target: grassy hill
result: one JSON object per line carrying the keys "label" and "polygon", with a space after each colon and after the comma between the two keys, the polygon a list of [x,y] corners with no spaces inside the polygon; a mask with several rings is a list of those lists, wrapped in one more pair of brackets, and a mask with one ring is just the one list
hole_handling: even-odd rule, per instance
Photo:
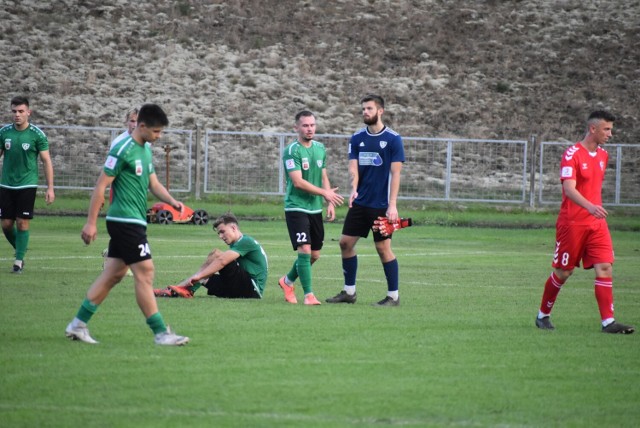
{"label": "grassy hill", "polygon": [[397,0],[323,1],[142,1],[134,3],[112,0],[23,1],[6,3],[0,11],[3,28],[0,50],[5,69],[0,75],[0,89],[7,100],[16,93],[31,96],[35,123],[118,126],[127,107],[144,102],[158,102],[169,112],[172,128],[191,128],[198,124],[219,130],[290,130],[294,113],[308,107],[319,114],[319,133],[350,133],[360,125],[358,100],[366,92],[378,92],[387,99],[386,121],[403,135],[493,138],[526,138],[534,132],[542,139],[580,139],[585,116],[595,108],[609,108],[621,118],[614,129],[617,143],[640,142],[639,108],[640,52],[639,1],[562,0],[478,1]]}

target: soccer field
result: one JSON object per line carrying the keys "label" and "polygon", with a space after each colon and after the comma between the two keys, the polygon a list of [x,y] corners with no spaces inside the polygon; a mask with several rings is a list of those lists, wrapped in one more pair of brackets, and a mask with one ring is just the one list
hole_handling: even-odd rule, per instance
{"label": "soccer field", "polygon": [[[0,245],[0,426],[5,427],[368,427],[373,426],[636,427],[640,420],[639,332],[630,336],[601,334],[593,289],[593,271],[577,270],[562,291],[553,313],[555,332],[541,331],[533,325],[544,283],[549,274],[554,241],[554,230],[483,229],[418,226],[396,232],[393,243],[400,267],[400,308],[371,307],[387,292],[383,272],[370,238],[359,242],[358,302],[354,305],[293,306],[285,302],[276,280],[289,269],[294,259],[284,222],[240,222],[241,229],[261,242],[269,256],[270,276],[263,301],[225,300],[209,297],[202,288],[193,299],[159,299],[161,313],[176,332],[192,338],[186,347],[157,347],[135,302],[131,277],[117,286],[92,319],[89,330],[100,343],[94,346],[68,340],[63,332],[102,266],[101,252],[108,239],[102,219],[98,241],[87,247],[79,239],[84,217],[40,217],[32,223],[30,246],[23,275],[9,274],[14,252],[3,238]],[[171,285],[195,271],[212,247],[225,248],[209,226],[177,225],[149,225],[148,233],[156,269],[156,287]],[[640,326],[640,237],[638,232],[613,232],[617,260],[613,271],[616,314],[622,322]],[[320,301],[339,292],[343,283],[338,242],[341,225],[328,223],[323,257],[313,266],[314,290]],[[301,286],[295,288],[301,301]]]}

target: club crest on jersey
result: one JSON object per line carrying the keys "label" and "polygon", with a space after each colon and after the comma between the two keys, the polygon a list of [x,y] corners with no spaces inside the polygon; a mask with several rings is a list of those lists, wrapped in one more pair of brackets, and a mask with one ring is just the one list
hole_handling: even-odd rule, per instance
{"label": "club crest on jersey", "polygon": [[604,161],[600,161],[599,163],[600,165],[601,171],[604,171],[605,167],[605,165]]}
{"label": "club crest on jersey", "polygon": [[11,139],[5,139],[4,146],[5,150],[10,150],[11,146]]}
{"label": "club crest on jersey", "polygon": [[316,161],[318,168],[322,168],[322,160],[318,160]]}
{"label": "club crest on jersey", "polygon": [[380,141],[380,148],[384,149],[387,145],[387,142],[385,141]]}
{"label": "club crest on jersey", "polygon": [[25,151],[29,150],[30,146],[30,144],[28,143],[23,143],[22,146],[23,150]]}
{"label": "club crest on jersey", "polygon": [[143,172],[143,169],[141,160],[135,160],[135,173],[137,176],[141,176]]}

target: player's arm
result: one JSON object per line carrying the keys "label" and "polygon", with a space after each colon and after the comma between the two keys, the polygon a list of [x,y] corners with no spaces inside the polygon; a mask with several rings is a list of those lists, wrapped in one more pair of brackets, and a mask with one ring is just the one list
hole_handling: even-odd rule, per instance
{"label": "player's arm", "polygon": [[351,191],[349,201],[349,206],[351,209],[353,201],[358,197],[357,189],[359,182],[358,163],[358,159],[350,159],[348,166],[348,173],[351,187]]}
{"label": "player's arm", "polygon": [[596,205],[592,203],[581,194],[576,188],[576,180],[566,179],[562,181],[563,190],[566,196],[572,201],[578,205],[585,209],[596,218],[607,218],[608,212],[601,206]]}
{"label": "player's arm", "polygon": [[47,185],[47,189],[45,195],[45,200],[47,204],[53,203],[55,199],[54,186],[54,174],[52,162],[49,150],[46,150],[39,153],[40,158],[43,164],[43,169]]}
{"label": "player's arm", "polygon": [[338,189],[337,187],[333,189],[324,186],[324,176],[323,179],[323,187],[321,188],[316,186],[304,179],[300,170],[294,170],[288,172],[290,180],[295,188],[314,195],[321,195],[328,203],[332,203],[335,205],[340,205],[343,199],[342,196],[336,193]]}
{"label": "player's arm", "polygon": [[[344,198],[340,195],[336,193],[337,199],[333,200],[328,200],[326,197],[327,203],[327,219],[332,222],[335,218],[335,207],[343,204]],[[325,190],[331,190],[335,193],[338,189],[337,186],[335,189],[331,189],[331,185],[328,176],[326,168],[323,168],[322,173],[322,185]]]}
{"label": "player's arm", "polygon": [[174,209],[178,210],[182,213],[184,209],[184,205],[179,201],[173,198],[167,189],[160,182],[157,178],[157,174],[153,173],[149,177],[149,189],[153,195],[157,197],[158,199],[171,205]]}
{"label": "player's arm", "polygon": [[102,171],[97,181],[93,191],[88,212],[86,223],[82,229],[81,236],[84,242],[88,245],[97,238],[97,221],[100,210],[104,203],[104,195],[107,187],[111,185],[115,178],[107,175]]}
{"label": "player's arm", "polygon": [[235,251],[231,250],[227,250],[223,252],[217,252],[211,263],[204,266],[197,272],[188,279],[190,284],[194,284],[204,279],[209,277],[219,271],[227,265],[237,259],[241,255]]}
{"label": "player's arm", "polygon": [[395,222],[398,220],[397,201],[398,196],[400,187],[400,179],[403,162],[391,162],[390,175],[391,177],[390,182],[389,199],[389,203],[387,211],[387,217],[390,222]]}

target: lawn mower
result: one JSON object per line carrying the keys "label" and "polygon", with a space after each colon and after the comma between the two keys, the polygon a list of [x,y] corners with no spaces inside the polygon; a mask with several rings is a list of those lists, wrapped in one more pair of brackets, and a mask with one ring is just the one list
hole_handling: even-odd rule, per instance
{"label": "lawn mower", "polygon": [[181,224],[192,223],[196,225],[206,225],[208,222],[208,213],[204,210],[194,210],[185,205],[183,212],[175,209],[169,204],[162,202],[158,202],[147,210],[147,222],[151,223],[168,224],[177,223]]}

